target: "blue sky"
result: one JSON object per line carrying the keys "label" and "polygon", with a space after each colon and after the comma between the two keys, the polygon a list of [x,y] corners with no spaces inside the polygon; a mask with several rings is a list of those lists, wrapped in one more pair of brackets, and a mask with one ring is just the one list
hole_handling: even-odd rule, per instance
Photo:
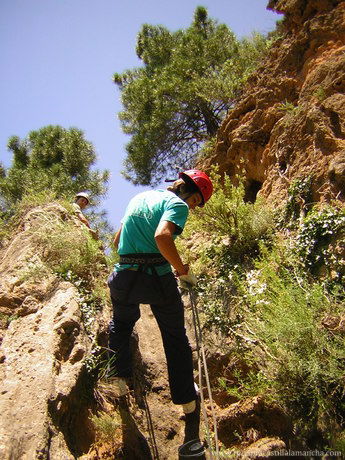
{"label": "blue sky", "polygon": [[160,24],[172,30],[189,27],[197,5],[206,6],[210,16],[227,25],[240,37],[248,35],[254,30],[264,33],[274,30],[276,21],[281,17],[265,8],[269,0],[143,0],[0,0],[0,47],[1,65],[0,102],[0,159],[6,166],[10,165],[11,157],[6,148],[8,139],[12,134],[23,138],[31,131],[50,124],[58,124],[66,128],[76,127],[84,131],[86,139],[94,145],[98,158],[96,168],[111,170],[108,196],[101,204],[108,211],[109,221],[116,229],[123,214],[129,199],[144,188],[136,187],[123,179],[120,173],[125,153],[125,145],[129,138],[122,133],[117,114],[121,110],[120,93],[112,81],[112,74],[140,65],[135,53],[136,36],[143,23]]}

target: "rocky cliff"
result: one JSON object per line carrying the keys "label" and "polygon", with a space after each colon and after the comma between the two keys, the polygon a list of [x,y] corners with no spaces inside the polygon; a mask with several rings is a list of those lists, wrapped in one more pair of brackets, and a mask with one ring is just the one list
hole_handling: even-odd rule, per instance
{"label": "rocky cliff", "polygon": [[[149,309],[143,307],[133,344],[136,357],[136,375],[125,407],[112,400],[110,389],[95,379],[94,351],[101,345],[106,346],[106,331],[111,312],[109,301],[102,302],[95,298],[95,276],[105,289],[109,269],[99,248],[95,247],[85,229],[60,205],[54,203],[30,209],[21,217],[12,236],[0,250],[0,457],[6,459],[45,459],[152,458],[153,444],[146,420],[151,416],[160,459],[175,459],[178,446],[182,444],[184,435],[180,409],[171,404],[167,385],[166,370],[159,332]],[[276,202],[286,199],[289,188],[295,179],[311,177],[312,200],[345,199],[345,184],[345,3],[337,0],[270,0],[269,7],[284,14],[285,18],[279,28],[281,36],[277,38],[262,66],[249,80],[241,98],[225,119],[218,133],[217,146],[208,164],[217,163],[235,182],[237,172],[245,171],[247,200],[254,201],[258,193]],[[216,352],[207,351],[222,447],[232,449],[239,458],[269,457],[271,451],[285,448],[293,435],[290,420],[276,407],[271,407],[259,397],[253,397],[241,402],[232,400],[226,392],[217,389],[217,378],[229,374],[229,357],[222,355],[220,346]],[[92,417],[99,416],[98,421],[107,410],[113,420],[119,420],[119,428],[110,440],[99,439]],[[243,430],[242,446],[235,436]]]}
{"label": "rocky cliff", "polygon": [[241,98],[225,119],[218,133],[216,148],[207,165],[219,163],[221,172],[226,173],[236,182],[236,174],[244,172],[247,200],[254,201],[258,193],[277,203],[287,198],[288,189],[294,180],[309,177],[312,181],[312,201],[328,201],[335,198],[343,201],[345,197],[345,2],[337,0],[270,0],[268,8],[285,15],[278,29],[279,35],[264,62],[249,80]]}
{"label": "rocky cliff", "polygon": [[[60,231],[66,221],[75,231],[75,238],[87,245],[87,235],[78,222],[59,204],[52,204],[30,209],[19,221],[13,236],[0,252],[0,386],[1,390],[0,409],[0,455],[2,459],[71,458],[76,454],[87,451],[94,438],[94,433],[87,414],[93,404],[92,388],[85,364],[94,346],[106,328],[107,312],[103,304],[91,322],[85,307],[85,301],[74,284],[64,280],[47,267],[47,260],[52,261],[53,253],[58,248],[47,244],[57,236],[63,238]],[[56,261],[63,252],[62,246],[56,255]],[[68,240],[62,242],[68,249]]]}
{"label": "rocky cliff", "polygon": [[[171,403],[164,352],[159,329],[148,306],[142,306],[132,343],[135,362],[130,394],[124,402],[114,399],[110,382],[103,378],[105,369],[99,369],[99,362],[104,366],[106,359],[96,360],[100,348],[107,346],[107,328],[111,313],[109,298],[106,302],[90,300],[90,289],[95,287],[95,278],[99,278],[105,289],[109,269],[106,265],[103,254],[92,240],[87,229],[60,204],[51,203],[30,209],[19,219],[12,235],[0,250],[0,457],[6,460],[57,459],[75,459],[95,460],[100,458],[149,460],[158,454],[161,460],[175,459],[186,434],[181,408]],[[264,455],[275,449],[284,448],[286,444],[278,437],[286,435],[285,417],[256,398],[241,404],[229,405],[229,400],[215,391],[216,411],[219,422],[219,433],[222,446],[233,446],[233,432],[245,423],[254,426],[250,420],[255,420],[255,434],[240,450],[251,455]],[[213,384],[224,371],[224,358],[220,352],[207,351],[208,359]],[[186,298],[186,325],[191,342],[195,351],[191,312]],[[212,426],[210,406],[206,406]],[[266,418],[274,420],[274,424],[265,422]]]}

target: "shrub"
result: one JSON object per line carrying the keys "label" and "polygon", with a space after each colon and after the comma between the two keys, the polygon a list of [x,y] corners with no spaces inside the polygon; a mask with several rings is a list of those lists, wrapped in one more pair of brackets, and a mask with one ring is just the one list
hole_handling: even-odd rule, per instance
{"label": "shrub", "polygon": [[319,102],[323,102],[327,97],[327,94],[324,88],[323,87],[319,87],[314,91],[313,95]]}
{"label": "shrub", "polygon": [[[255,342],[256,346],[248,351],[250,358],[255,360],[261,372],[270,383],[271,395],[288,409],[295,420],[297,432],[303,428],[305,437],[318,430],[327,436],[334,421],[340,423],[344,414],[344,385],[345,359],[342,336],[324,327],[323,320],[329,315],[341,314],[342,308],[335,298],[326,295],[321,284],[307,279],[302,269],[298,269],[298,263],[294,265],[294,269],[284,260],[285,254],[275,251],[268,253],[256,264],[256,269],[247,274],[246,279],[242,281],[242,308],[244,320],[239,330]],[[290,253],[290,262],[294,261]]]}
{"label": "shrub", "polygon": [[296,249],[305,267],[311,271],[314,275],[319,273],[320,269],[325,266],[334,279],[341,283],[344,279],[345,273],[344,245],[345,241],[345,208],[331,206],[327,206],[320,209],[316,209],[306,217],[299,230],[296,240]]}
{"label": "shrub", "polygon": [[90,282],[95,278],[97,273],[101,272],[104,267],[105,261],[100,252],[99,242],[92,238],[86,226],[82,226],[78,227],[73,221],[68,218],[70,215],[61,208],[54,208],[54,204],[52,208],[47,207],[39,208],[35,211],[36,221],[35,225],[30,231],[38,246],[44,249],[42,256],[44,261],[52,271],[64,277],[70,272],[76,277]]}
{"label": "shrub", "polygon": [[293,223],[297,218],[302,217],[309,209],[311,205],[312,194],[311,192],[312,176],[305,177],[301,177],[294,180],[291,184],[288,190],[288,198],[285,209],[284,221]]}
{"label": "shrub", "polygon": [[[193,234],[207,234],[207,240],[203,246],[207,256],[206,259],[211,259],[207,265],[229,263],[233,265],[253,256],[257,253],[260,241],[270,239],[273,229],[273,212],[259,199],[254,203],[244,202],[245,189],[242,181],[237,187],[230,183],[230,179],[226,174],[223,179],[213,171],[211,175],[215,190],[212,197],[205,207],[197,209],[190,218],[185,234],[187,238],[193,238]],[[201,253],[202,263],[204,263],[205,259]],[[206,266],[206,271],[210,267]]]}
{"label": "shrub", "polygon": [[296,123],[302,116],[303,106],[299,105],[295,106],[292,102],[285,101],[285,102],[278,104],[277,107],[280,111],[282,111],[284,115],[279,121],[277,125],[281,126],[282,129],[290,129],[295,128]]}
{"label": "shrub", "polygon": [[[314,447],[341,446],[345,412],[344,395],[345,358],[342,331],[328,327],[328,318],[341,320],[343,316],[341,283],[333,290],[325,290],[325,281],[341,279],[333,272],[343,273],[344,264],[341,255],[344,225],[344,210],[334,205],[312,210],[305,218],[291,204],[290,218],[300,217],[300,227],[274,231],[271,214],[262,203],[249,204],[243,202],[243,188],[234,189],[225,181],[224,190],[217,190],[209,205],[197,212],[199,220],[193,217],[188,231],[189,241],[185,243],[191,255],[198,253],[201,257],[192,263],[196,273],[200,267],[198,306],[204,329],[211,329],[226,340],[227,351],[232,357],[239,356],[249,369],[245,372],[230,370],[236,381],[229,385],[225,378],[220,378],[219,385],[230,394],[238,398],[262,394],[266,399],[279,405],[289,412],[295,424],[296,439]],[[309,178],[294,183],[291,189],[291,197],[308,197]],[[319,280],[316,275],[318,265],[327,267],[328,272]]]}
{"label": "shrub", "polygon": [[118,431],[121,426],[121,420],[119,415],[117,414],[112,415],[108,413],[104,412],[100,412],[99,415],[92,415],[91,420],[95,429],[96,433],[97,441],[106,442],[112,444],[116,442],[116,435]]}
{"label": "shrub", "polygon": [[210,329],[215,328],[224,334],[228,333],[229,328],[236,327],[240,317],[235,307],[236,301],[237,289],[235,280],[259,252],[260,242],[271,240],[273,228],[273,213],[260,199],[253,203],[244,202],[244,187],[242,183],[237,187],[231,184],[227,175],[222,182],[220,176],[214,172],[210,174],[215,187],[214,194],[205,207],[197,210],[190,216],[182,243],[184,252],[191,262],[193,271],[199,276],[198,290],[199,294],[199,307],[203,312],[204,327]]}

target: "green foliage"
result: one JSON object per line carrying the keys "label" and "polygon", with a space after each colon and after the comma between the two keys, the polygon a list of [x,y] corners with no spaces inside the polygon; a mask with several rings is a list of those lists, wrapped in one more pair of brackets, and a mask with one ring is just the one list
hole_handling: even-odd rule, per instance
{"label": "green foliage", "polygon": [[[23,216],[33,208],[42,206],[55,201],[60,204],[73,213],[73,211],[70,203],[63,200],[55,200],[55,193],[51,190],[43,190],[33,193],[24,193],[20,201],[18,201],[16,205],[6,211],[0,213],[0,242],[4,244],[13,234],[17,227],[20,223]],[[37,270],[33,267],[31,267],[33,272]],[[25,274],[23,273],[23,277],[25,278]]]}
{"label": "green foliage", "polygon": [[42,261],[29,261],[24,269],[19,272],[18,274],[18,278],[20,282],[24,282],[30,280],[34,282],[39,281],[43,278],[51,274],[51,270],[48,268],[46,264],[42,263]]}
{"label": "green foliage", "polygon": [[284,113],[284,115],[280,121],[283,127],[288,128],[290,128],[296,120],[296,117],[299,116],[302,110],[302,106],[296,105],[296,106],[291,102],[285,101],[284,103],[278,104],[278,108]]}
{"label": "green foliage", "polygon": [[[234,308],[234,298],[237,294],[237,280],[248,265],[252,265],[252,259],[259,254],[262,241],[271,242],[273,227],[273,211],[263,202],[258,200],[254,203],[244,202],[245,193],[243,183],[236,187],[232,185],[228,176],[222,178],[214,171],[210,173],[214,186],[214,192],[212,197],[204,208],[196,209],[190,216],[182,240],[177,243],[183,245],[183,252],[189,260],[192,266],[193,272],[199,275],[198,291],[200,308],[203,312],[204,316],[203,320],[205,329],[214,329],[225,335],[236,328],[241,320],[241,313]],[[197,249],[189,244],[185,245],[184,241],[195,241]]]}
{"label": "green foliage", "polygon": [[15,213],[12,218],[13,222],[18,222],[26,213],[33,209],[37,207],[42,207],[46,205],[55,201],[56,203],[60,204],[72,213],[72,208],[71,203],[63,198],[55,200],[55,194],[53,190],[40,190],[36,192],[31,193],[24,193],[21,199],[15,207]]}
{"label": "green foliage", "polygon": [[345,370],[345,359],[342,336],[323,327],[323,320],[329,315],[341,314],[342,309],[335,299],[325,295],[321,284],[308,281],[295,262],[292,270],[293,257],[290,253],[290,261],[286,265],[286,254],[273,251],[268,253],[256,264],[256,269],[248,273],[242,285],[242,310],[245,310],[245,320],[240,329],[256,343],[256,347],[251,349],[252,360],[255,356],[261,371],[270,383],[270,387],[275,399],[287,407],[295,419],[297,426],[308,427],[309,432],[315,430],[321,420],[330,422],[339,418],[342,410],[344,393],[343,378]]}
{"label": "green foliage", "polygon": [[325,89],[323,87],[319,87],[314,93],[313,95],[321,102],[323,102],[327,97],[327,95]]}
{"label": "green foliage", "polygon": [[[97,273],[95,272],[90,279],[81,278],[69,269],[67,272],[56,272],[60,277],[70,282],[78,289],[79,299],[78,297],[84,327],[91,341],[95,343],[95,329],[97,329],[97,314],[110,300],[107,286],[105,280],[107,275],[107,271],[104,266],[99,266],[98,269],[102,270]],[[100,347],[94,344],[90,355],[85,362],[87,372],[88,371],[91,375],[99,358]]]}
{"label": "green foliage", "polygon": [[109,379],[116,376],[116,372],[113,363],[115,359],[115,354],[108,348],[103,347],[99,346],[94,346],[90,354],[87,358],[85,362],[86,369],[90,377],[94,378],[95,381],[102,382],[106,384],[108,383]]}
{"label": "green foliage", "polygon": [[[188,240],[183,250],[193,259],[192,268],[198,276],[198,307],[204,330],[213,332],[206,335],[211,342],[215,335],[225,343],[230,357],[240,357],[241,365],[230,369],[231,382],[220,374],[219,387],[233,397],[240,399],[260,394],[267,401],[278,405],[291,416],[294,423],[296,439],[315,447],[341,446],[345,407],[344,402],[345,392],[344,385],[345,361],[342,327],[343,308],[344,238],[344,207],[324,205],[311,211],[310,195],[311,177],[296,180],[290,188],[285,220],[299,218],[299,226],[273,228],[272,215],[262,203],[244,203],[242,186],[235,188],[224,178],[222,190],[218,177],[214,196],[205,207],[191,216],[187,226]],[[319,279],[320,266],[327,269]],[[327,284],[332,281],[332,290]],[[306,217],[302,211],[309,211]]]}
{"label": "green foliage", "polygon": [[260,393],[267,400],[278,404],[289,412],[295,424],[296,438],[306,439],[317,431],[320,440],[337,439],[337,432],[345,410],[343,377],[345,370],[345,358],[342,333],[325,326],[329,317],[341,322],[343,307],[337,297],[325,292],[323,284],[308,278],[295,247],[288,239],[277,240],[268,248],[261,245],[259,259],[254,260],[252,269],[229,265],[227,275],[214,279],[206,276],[200,283],[199,308],[203,315],[204,328],[213,328],[232,339],[229,352],[231,356],[239,355],[253,370],[247,373],[235,372],[236,382],[229,385],[225,378],[219,383],[230,395],[240,399]]}
{"label": "green foliage", "polygon": [[345,430],[339,434],[336,438],[332,440],[332,449],[341,453],[344,455],[345,453]]}
{"label": "green foliage", "polygon": [[248,76],[267,48],[268,44],[262,36],[256,34],[250,39],[239,41],[228,27],[209,18],[205,8],[199,6],[195,11],[193,23],[186,29],[172,32],[162,26],[143,25],[138,35],[136,51],[144,66],[113,75],[114,81],[120,89],[124,109],[119,115],[124,133],[131,135],[131,139],[127,146],[124,175],[135,184],[148,184],[160,182],[163,177],[190,166],[204,142],[214,136],[226,111],[230,107]]}
{"label": "green foliage", "polygon": [[108,178],[108,171],[101,172],[90,168],[95,164],[96,157],[93,146],[84,137],[83,132],[75,128],[65,129],[59,126],[47,126],[39,130],[30,132],[26,139],[20,140],[16,135],[9,138],[8,147],[13,154],[12,166],[0,176],[0,199],[2,210],[6,211],[18,203],[25,194],[31,195],[41,192],[49,192],[56,198],[71,197],[80,190],[89,190],[92,196],[93,204],[97,202],[98,197],[104,195]]}
{"label": "green foliage", "polygon": [[272,44],[272,40],[268,39],[259,33],[253,33],[251,37],[243,39],[237,42],[236,56],[233,56],[217,66],[209,69],[197,82],[199,94],[203,96],[208,102],[218,101],[222,101],[227,107],[231,107],[241,92],[244,84],[249,77],[263,58]]}
{"label": "green foliage", "polygon": [[204,142],[199,151],[196,158],[196,162],[201,162],[205,159],[209,158],[212,154],[214,151],[216,147],[217,139],[215,135]]}
{"label": "green foliage", "polygon": [[112,444],[116,443],[116,436],[119,429],[122,425],[120,416],[117,414],[112,415],[108,413],[103,411],[97,415],[95,414],[90,417],[93,425],[96,431],[97,441],[100,441]]}
{"label": "green foliage", "polygon": [[0,212],[0,249],[5,244],[11,232],[11,228],[12,228],[9,214],[5,212]]}
{"label": "green foliage", "polygon": [[91,227],[97,234],[99,238],[103,243],[106,248],[111,248],[114,231],[113,226],[109,223],[108,218],[108,214],[106,210],[95,210],[92,206],[85,209],[83,213],[89,222]]}
{"label": "green foliage", "polygon": [[296,240],[296,249],[305,267],[309,269],[314,274],[318,274],[321,267],[326,267],[329,272],[333,271],[333,278],[341,283],[345,277],[345,262],[343,252],[343,248],[345,244],[345,209],[331,206],[327,206],[315,210],[308,215],[300,227]]}
{"label": "green foliage", "polygon": [[36,239],[39,245],[45,248],[45,261],[53,271],[63,276],[69,272],[82,279],[87,280],[92,279],[94,273],[101,268],[101,260],[99,260],[99,247],[98,242],[91,238],[88,234],[88,230],[82,228],[78,231],[73,223],[57,221],[47,219],[42,223],[41,228],[34,231]]}
{"label": "green foliage", "polygon": [[295,109],[295,107],[293,103],[286,101],[282,103],[278,106],[279,109],[289,113],[293,112]]}
{"label": "green foliage", "polygon": [[236,385],[234,385],[232,381],[231,385],[225,378],[218,378],[219,389],[220,388],[226,391],[228,395],[236,398],[239,400],[245,397],[251,397],[259,395],[265,395],[267,401],[271,383],[262,372],[256,369],[245,373],[241,372],[241,370],[235,370],[233,376],[236,380]]}
{"label": "green foliage", "polygon": [[312,176],[298,178],[293,181],[288,190],[288,200],[285,209],[284,222],[292,222],[296,220],[303,212],[307,212],[311,205],[312,193],[311,187],[312,183]]}
{"label": "green foliage", "polygon": [[198,208],[191,214],[185,234],[187,238],[192,237],[193,233],[203,233],[207,232],[210,236],[205,243],[204,249],[205,253],[200,255],[201,264],[195,263],[195,267],[199,273],[202,264],[207,271],[209,267],[205,264],[207,260],[216,267],[217,273],[221,273],[223,267],[226,273],[228,267],[233,266],[251,257],[257,253],[260,241],[269,239],[273,229],[273,212],[261,200],[251,203],[244,201],[245,190],[242,182],[237,186],[232,185],[227,174],[223,179],[214,171],[210,174],[215,189],[211,199],[204,208]]}
{"label": "green foliage", "polygon": [[0,329],[7,329],[10,324],[12,321],[17,319],[19,317],[15,314],[6,314],[2,312],[0,312]]}

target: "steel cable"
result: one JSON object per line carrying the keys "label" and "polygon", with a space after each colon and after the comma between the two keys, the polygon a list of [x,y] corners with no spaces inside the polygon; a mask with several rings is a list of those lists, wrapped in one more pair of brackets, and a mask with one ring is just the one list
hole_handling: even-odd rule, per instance
{"label": "steel cable", "polygon": [[[207,440],[209,444],[211,452],[210,451],[211,460],[214,458],[217,460],[219,459],[219,447],[217,427],[217,423],[214,408],[209,376],[207,366],[205,351],[202,338],[202,332],[200,322],[200,320],[196,306],[195,296],[192,287],[188,287],[192,309],[193,323],[195,332],[198,360],[199,381],[201,405],[207,436]],[[211,409],[214,427],[215,453],[215,458],[211,449],[212,444],[209,424],[204,401],[202,374],[202,368],[203,368]]]}

